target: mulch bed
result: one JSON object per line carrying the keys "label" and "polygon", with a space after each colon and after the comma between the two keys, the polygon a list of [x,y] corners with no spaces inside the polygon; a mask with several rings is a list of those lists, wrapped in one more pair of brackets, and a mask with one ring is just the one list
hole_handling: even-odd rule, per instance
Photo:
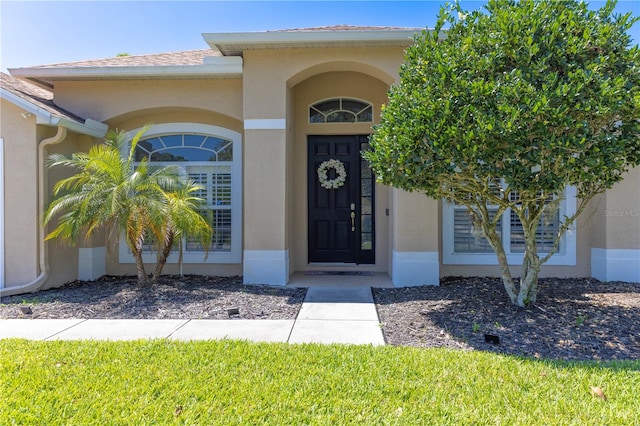
{"label": "mulch bed", "polygon": [[[552,359],[582,360],[640,359],[640,284],[617,282],[604,283],[591,279],[540,279],[537,304],[519,309],[509,301],[501,281],[487,278],[447,278],[437,287],[418,287],[391,289],[374,289],[374,295],[387,344],[423,347],[441,347],[482,350],[500,353]],[[485,342],[485,334],[498,337],[499,344]]]}
{"label": "mulch bed", "polygon": [[[587,360],[640,359],[640,285],[620,282],[603,283],[593,279],[541,279],[537,304],[526,308],[515,307],[508,299],[500,280],[487,278],[450,278],[442,280],[440,287],[419,287],[374,289],[373,294],[387,344],[420,347],[443,347],[467,350],[479,350],[549,359]],[[138,286],[134,277],[107,277],[92,282],[75,282],[60,288],[41,291],[37,293],[5,297],[0,302],[0,318],[129,318],[216,319],[295,319],[307,290],[301,289],[243,285],[241,277],[165,276],[154,286]],[[485,334],[497,336],[499,344],[485,342]],[[34,313],[25,315],[19,307],[29,305]]]}
{"label": "mulch bed", "polygon": [[[91,318],[180,319],[295,319],[306,293],[306,289],[280,288],[261,286],[244,286],[240,277],[162,276],[155,285],[139,286],[135,277],[122,277],[106,276],[96,281],[86,282],[77,281],[56,289],[44,290],[37,293],[3,297],[0,306],[0,318],[74,318],[87,319]],[[33,313],[25,316],[19,307],[26,304],[31,306]]]}

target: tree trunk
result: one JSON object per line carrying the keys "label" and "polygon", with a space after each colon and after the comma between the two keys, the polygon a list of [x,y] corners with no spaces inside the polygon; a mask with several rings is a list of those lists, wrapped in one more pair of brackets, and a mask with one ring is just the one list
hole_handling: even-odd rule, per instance
{"label": "tree trunk", "polygon": [[136,265],[137,273],[138,285],[144,285],[148,284],[148,278],[144,266],[142,255],[143,244],[144,240],[142,236],[137,236],[129,234],[127,239],[127,243],[134,257]]}
{"label": "tree trunk", "polygon": [[510,271],[506,254],[500,238],[496,232],[495,226],[490,226],[492,224],[480,223],[485,237],[488,241],[496,253],[504,287],[512,303],[517,304],[518,296],[518,292]]}
{"label": "tree trunk", "polygon": [[540,271],[541,265],[540,259],[537,256],[535,244],[535,234],[531,235],[525,235],[526,243],[527,247],[525,251],[524,256],[520,281],[520,288],[516,305],[523,307],[536,302],[538,289],[538,276]]}
{"label": "tree trunk", "polygon": [[531,215],[525,212],[534,211],[533,207],[525,206],[517,212],[523,226],[525,241],[525,249],[522,267],[522,273],[518,289],[511,274],[506,253],[501,239],[496,230],[496,222],[489,220],[489,211],[481,205],[477,211],[470,210],[474,220],[474,226],[481,227],[484,236],[495,251],[504,287],[512,303],[517,306],[524,307],[537,301],[538,277],[542,262],[537,254],[536,237],[536,232],[540,216],[541,210],[536,215]]}
{"label": "tree trunk", "polygon": [[142,250],[140,250],[136,247],[134,250],[134,256],[136,264],[138,284],[140,285],[144,285],[148,284],[148,278],[144,266],[142,258]]}
{"label": "tree trunk", "polygon": [[152,282],[155,283],[161,274],[172,248],[174,239],[174,234],[172,230],[168,230],[168,235],[162,247],[158,257],[156,267],[151,279]]}

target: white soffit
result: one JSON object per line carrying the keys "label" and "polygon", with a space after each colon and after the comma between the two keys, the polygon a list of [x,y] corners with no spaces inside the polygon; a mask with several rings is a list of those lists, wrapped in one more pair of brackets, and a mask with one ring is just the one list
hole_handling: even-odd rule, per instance
{"label": "white soffit", "polygon": [[413,43],[413,37],[420,29],[397,29],[395,30],[344,30],[322,31],[279,31],[235,33],[202,33],[203,38],[213,50],[221,52],[224,56],[240,56],[244,50],[261,49],[308,48],[372,47],[407,47]]}

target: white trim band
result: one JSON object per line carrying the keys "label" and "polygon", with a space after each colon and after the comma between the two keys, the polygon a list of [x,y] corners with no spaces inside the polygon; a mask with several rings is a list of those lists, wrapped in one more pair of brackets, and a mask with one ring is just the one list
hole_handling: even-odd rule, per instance
{"label": "white trim band", "polygon": [[244,284],[263,284],[281,286],[286,285],[289,280],[289,250],[244,250],[243,273],[243,280]]}
{"label": "white trim band", "polygon": [[604,282],[611,281],[622,281],[640,283],[640,249],[613,249],[591,248],[591,273],[592,277]]}
{"label": "white trim band", "polygon": [[421,286],[424,285],[439,285],[439,254],[437,251],[433,252],[406,252],[394,250],[392,256],[392,281],[395,287]]}
{"label": "white trim band", "polygon": [[244,130],[286,130],[286,119],[244,119]]}

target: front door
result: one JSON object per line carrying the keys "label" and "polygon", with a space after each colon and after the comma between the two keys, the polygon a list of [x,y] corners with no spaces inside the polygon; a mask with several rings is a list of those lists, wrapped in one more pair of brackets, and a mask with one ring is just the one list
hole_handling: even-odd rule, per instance
{"label": "front door", "polygon": [[374,177],[367,163],[361,156],[361,152],[369,148],[367,135],[352,135],[326,136],[308,136],[308,262],[313,263],[342,263],[371,264],[375,263],[374,242]]}

